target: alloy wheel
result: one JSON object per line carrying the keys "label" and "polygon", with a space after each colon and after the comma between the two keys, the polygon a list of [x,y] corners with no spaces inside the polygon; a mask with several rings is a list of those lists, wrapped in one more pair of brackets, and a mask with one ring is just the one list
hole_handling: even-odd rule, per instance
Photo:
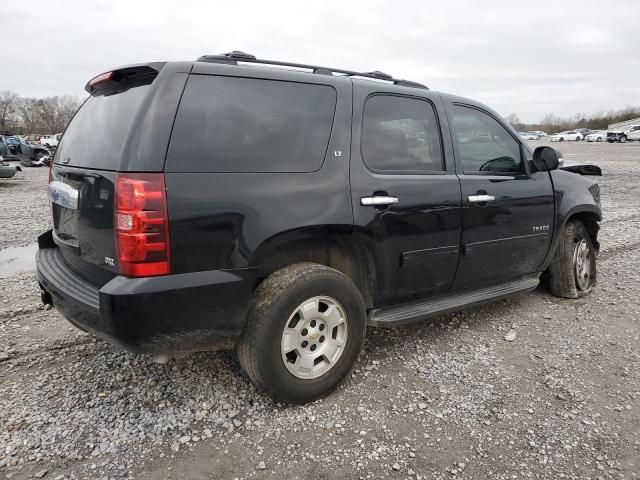
{"label": "alloy wheel", "polygon": [[576,286],[582,291],[588,290],[591,284],[591,252],[587,240],[583,239],[577,242],[574,252],[574,271],[576,282]]}
{"label": "alloy wheel", "polygon": [[286,323],[282,334],[281,345],[281,355],[285,366],[292,375],[301,379],[315,379],[325,374],[334,367],[343,353],[347,344],[348,330],[347,316],[344,309],[337,300],[326,296],[318,296],[306,300],[295,308]]}

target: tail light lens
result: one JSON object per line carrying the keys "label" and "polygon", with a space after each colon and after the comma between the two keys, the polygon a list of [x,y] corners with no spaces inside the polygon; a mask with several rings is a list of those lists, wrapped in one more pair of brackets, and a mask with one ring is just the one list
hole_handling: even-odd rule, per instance
{"label": "tail light lens", "polygon": [[116,243],[120,272],[124,275],[134,277],[165,275],[169,273],[170,250],[166,194],[164,173],[129,173],[116,175],[115,216],[115,227]]}

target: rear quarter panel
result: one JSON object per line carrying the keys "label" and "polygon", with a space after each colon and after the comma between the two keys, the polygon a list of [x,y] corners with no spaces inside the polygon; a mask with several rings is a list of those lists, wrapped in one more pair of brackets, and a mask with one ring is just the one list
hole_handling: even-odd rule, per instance
{"label": "rear quarter panel", "polygon": [[[263,254],[270,245],[279,245],[284,237],[294,238],[312,226],[326,226],[342,231],[352,228],[353,220],[349,184],[349,155],[351,108],[351,81],[336,82],[329,77],[326,81],[337,90],[336,110],[332,130],[323,164],[318,171],[303,173],[225,173],[179,172],[169,166],[176,161],[168,158],[165,170],[170,226],[172,273],[181,273],[206,270],[243,268],[256,266],[256,252]],[[221,72],[225,75],[247,75],[246,67],[197,64],[199,74]],[[301,81],[322,81],[322,76],[300,73],[291,75]],[[274,77],[274,73],[266,72],[264,78]],[[341,152],[339,156],[334,155],[335,150]]]}

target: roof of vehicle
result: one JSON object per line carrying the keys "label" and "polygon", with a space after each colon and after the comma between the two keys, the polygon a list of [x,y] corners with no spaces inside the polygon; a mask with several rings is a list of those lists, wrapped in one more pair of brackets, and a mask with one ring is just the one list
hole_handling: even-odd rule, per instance
{"label": "roof of vehicle", "polygon": [[395,78],[390,75],[380,71],[360,72],[342,69],[313,65],[262,59],[258,59],[253,55],[237,50],[225,54],[217,55],[204,55],[195,60],[199,62],[233,65],[251,64],[266,66],[275,66],[292,68],[297,70],[320,75],[340,76],[371,79],[381,81],[386,81],[396,85],[406,86],[416,88],[429,89],[426,85],[413,81]]}

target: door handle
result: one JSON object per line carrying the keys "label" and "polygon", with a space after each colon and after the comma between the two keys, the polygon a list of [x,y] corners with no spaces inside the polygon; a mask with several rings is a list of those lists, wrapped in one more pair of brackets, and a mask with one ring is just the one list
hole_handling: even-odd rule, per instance
{"label": "door handle", "polygon": [[481,203],[490,202],[495,200],[495,196],[486,194],[481,194],[479,195],[472,195],[468,196],[468,201],[472,203]]}
{"label": "door handle", "polygon": [[369,197],[362,197],[359,203],[363,206],[382,206],[394,204],[398,203],[398,198],[393,196],[371,196]]}

